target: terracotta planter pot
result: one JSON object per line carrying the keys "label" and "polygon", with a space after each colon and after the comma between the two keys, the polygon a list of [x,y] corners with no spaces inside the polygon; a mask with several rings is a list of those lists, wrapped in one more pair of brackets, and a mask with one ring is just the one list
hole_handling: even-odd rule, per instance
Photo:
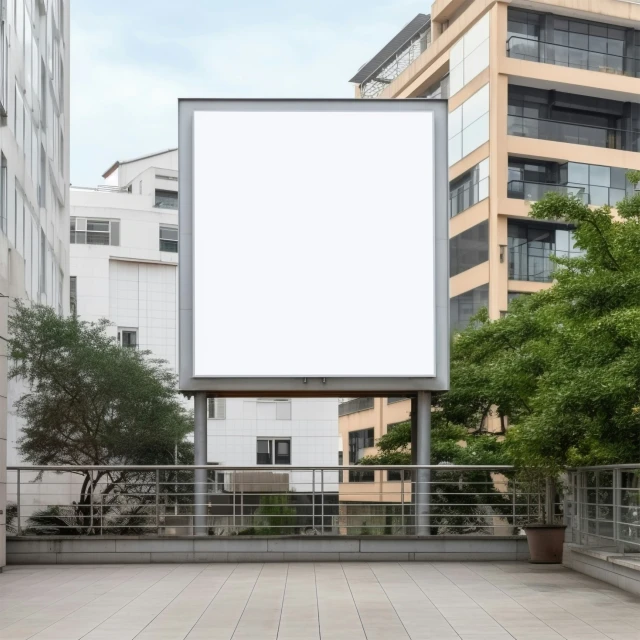
{"label": "terracotta planter pot", "polygon": [[531,524],[525,527],[525,532],[527,537],[530,554],[530,562],[544,564],[558,564],[562,563],[563,549],[566,525]]}

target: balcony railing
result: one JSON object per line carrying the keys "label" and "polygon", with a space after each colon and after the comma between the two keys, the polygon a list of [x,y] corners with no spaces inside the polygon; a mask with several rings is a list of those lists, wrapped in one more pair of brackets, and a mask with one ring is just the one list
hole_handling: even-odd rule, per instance
{"label": "balcony railing", "polygon": [[374,409],[374,397],[359,397],[361,398],[356,398],[340,403],[338,406],[339,417],[340,417],[367,410]]}
{"label": "balcony railing", "polygon": [[592,51],[570,46],[531,39],[524,36],[511,36],[507,41],[507,55],[512,58],[543,63],[607,73],[635,77],[640,76],[640,66],[637,60],[631,57]]}
{"label": "balcony railing", "polygon": [[640,465],[623,465],[580,468],[569,471],[565,515],[572,542],[588,546],[610,547],[615,546],[619,552],[640,552]]}
{"label": "balcony railing", "polygon": [[584,204],[598,206],[608,205],[614,207],[626,196],[625,190],[591,185],[569,186],[546,183],[541,183],[513,180],[507,186],[509,198],[520,199],[533,202],[540,200],[548,193],[554,192],[564,195],[570,195],[579,198]]}
{"label": "balcony railing", "polygon": [[[195,519],[206,524],[203,532],[208,535],[395,535],[408,536],[430,534],[511,535],[520,533],[525,523],[542,518],[545,502],[545,483],[510,466],[382,466],[300,467],[270,465],[257,467],[177,466],[9,467],[7,485],[7,530],[10,536],[61,535],[192,535]],[[347,478],[352,473],[368,473],[376,484],[348,482]],[[195,479],[196,472],[206,469],[206,490]],[[416,516],[416,504],[421,505],[420,520]],[[387,483],[388,472],[394,480]]]}
{"label": "balcony railing", "polygon": [[450,198],[450,218],[454,217],[488,197],[489,193],[489,177],[481,179],[477,184],[470,185],[463,189],[459,188],[451,191]]}
{"label": "balcony railing", "polygon": [[527,201],[537,201],[541,199],[548,193],[558,193],[564,195],[571,195],[579,198],[585,204],[589,204],[589,195],[586,190],[586,187],[571,187],[547,183],[539,183],[516,180],[508,181],[508,198],[523,199]]}
{"label": "balcony railing", "polygon": [[639,151],[640,132],[636,131],[577,124],[568,122],[528,117],[508,115],[508,135],[553,141],[630,151]]}

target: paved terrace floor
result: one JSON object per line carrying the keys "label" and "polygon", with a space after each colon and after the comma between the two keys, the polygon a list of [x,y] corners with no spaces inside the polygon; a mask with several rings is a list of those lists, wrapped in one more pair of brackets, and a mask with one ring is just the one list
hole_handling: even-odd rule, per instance
{"label": "paved terrace floor", "polygon": [[563,639],[572,640],[640,640],[640,598],[559,566],[538,566],[521,563],[452,563],[236,564],[57,566],[11,566],[0,575],[0,639],[170,640],[262,640],[266,639],[397,640],[405,639],[532,640]]}

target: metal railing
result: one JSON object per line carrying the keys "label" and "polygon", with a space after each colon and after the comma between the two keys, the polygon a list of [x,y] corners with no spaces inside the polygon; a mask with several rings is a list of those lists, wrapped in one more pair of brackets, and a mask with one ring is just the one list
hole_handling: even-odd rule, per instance
{"label": "metal railing", "polygon": [[637,77],[640,71],[639,61],[633,57],[593,51],[576,47],[531,39],[524,36],[511,36],[507,41],[507,55],[513,58],[562,66],[633,77]]}
{"label": "metal railing", "polygon": [[414,36],[389,59],[380,66],[370,77],[363,81],[360,87],[362,98],[374,98],[379,94],[429,47],[431,42],[431,31],[429,26],[427,28]]}
{"label": "metal railing", "polygon": [[[542,520],[545,509],[545,484],[538,477],[509,466],[355,466],[335,467],[266,466],[246,467],[208,466],[177,466],[9,467],[7,485],[8,500],[7,527],[8,535],[23,536],[52,535],[191,535],[195,532],[210,535],[392,535],[404,536],[450,534],[459,535],[516,535],[527,522]],[[206,493],[196,493],[195,471],[207,469]],[[196,522],[195,506],[206,504],[205,528]],[[428,516],[416,523],[416,505],[426,505]],[[349,482],[349,476],[366,470],[367,482]],[[562,507],[556,499],[558,514]]]}
{"label": "metal railing", "polygon": [[508,115],[508,135],[561,142],[637,152],[639,148],[640,132],[631,130],[576,124],[570,122],[528,117],[513,115]]}
{"label": "metal railing", "polygon": [[374,409],[374,397],[359,397],[343,402],[338,405],[339,418],[340,417],[367,410]]}
{"label": "metal railing", "polygon": [[589,194],[586,187],[575,187],[559,185],[547,183],[539,183],[516,180],[508,181],[507,189],[508,197],[516,199],[523,199],[529,201],[537,201],[541,199],[548,193],[552,192],[564,195],[572,195],[578,197],[585,204],[590,204]]}
{"label": "metal railing", "polygon": [[595,547],[614,547],[620,552],[640,552],[640,464],[629,464],[572,469],[568,473],[565,514],[571,539],[575,543]]}

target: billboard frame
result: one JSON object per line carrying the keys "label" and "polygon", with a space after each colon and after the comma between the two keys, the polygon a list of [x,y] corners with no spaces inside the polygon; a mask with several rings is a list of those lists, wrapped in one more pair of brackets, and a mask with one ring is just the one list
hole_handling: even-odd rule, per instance
{"label": "billboard frame", "polygon": [[[447,137],[448,105],[447,100],[405,99],[401,100],[323,99],[180,99],[178,105],[179,161],[179,388],[186,396],[202,391],[211,396],[239,397],[256,396],[334,397],[359,396],[412,395],[419,391],[446,391],[449,387],[449,222]],[[433,113],[434,169],[435,320],[436,373],[435,377],[335,377],[331,378],[269,377],[198,377],[194,376],[193,199],[194,148],[193,139],[194,112],[222,110],[265,111],[425,111]]]}

